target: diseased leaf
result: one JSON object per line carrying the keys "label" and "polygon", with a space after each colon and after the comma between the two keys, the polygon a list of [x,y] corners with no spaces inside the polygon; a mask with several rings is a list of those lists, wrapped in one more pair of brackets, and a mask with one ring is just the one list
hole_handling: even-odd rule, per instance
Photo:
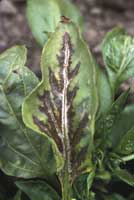
{"label": "diseased leaf", "polygon": [[113,173],[113,175],[117,177],[128,184],[128,185],[133,186],[134,186],[134,176],[127,171],[122,169],[116,169]]}
{"label": "diseased leaf", "polygon": [[83,28],[83,20],[81,16],[79,11],[77,9],[71,2],[64,0],[28,0],[27,3],[27,16],[29,24],[31,28],[33,34],[36,39],[42,47],[43,47],[45,43],[49,37],[55,30],[60,20],[61,16],[63,16],[63,15],[72,19],[79,27]]}
{"label": "diseased leaf", "polygon": [[122,82],[133,76],[134,76],[134,39],[126,34],[124,30],[120,28],[116,28],[114,29],[106,35],[106,37],[103,42],[102,47],[103,56],[107,71],[109,79],[113,93],[114,94]]}
{"label": "diseased leaf", "polygon": [[17,181],[16,184],[20,190],[27,194],[27,195],[30,199],[31,200],[61,200],[61,199],[57,192],[49,185],[45,182],[44,181],[40,181],[36,180],[37,181]]}
{"label": "diseased leaf", "polygon": [[43,135],[39,135],[29,129],[27,129],[22,121],[21,107],[23,102],[26,95],[30,93],[33,88],[38,84],[38,80],[32,72],[28,68],[24,67],[24,61],[26,56],[26,52],[25,48],[17,46],[12,48],[0,55],[0,71],[1,75],[0,94],[0,123],[2,124],[2,128],[0,132],[0,168],[8,175],[26,178],[41,177],[49,176],[49,174],[53,174],[55,171],[55,162],[52,151],[51,146],[49,142]]}
{"label": "diseased leaf", "polygon": [[27,97],[23,107],[23,118],[26,125],[37,132],[47,136],[53,145],[53,147],[57,160],[58,166],[63,167],[63,166],[59,158],[67,162],[68,170],[71,176],[75,177],[81,172],[91,172],[91,167],[90,150],[92,142],[92,138],[94,133],[94,120],[97,108],[97,98],[95,74],[95,66],[91,55],[84,43],[75,25],[70,20],[68,23],[62,22],[60,23],[55,32],[44,48],[42,56],[42,80],[34,91]]}

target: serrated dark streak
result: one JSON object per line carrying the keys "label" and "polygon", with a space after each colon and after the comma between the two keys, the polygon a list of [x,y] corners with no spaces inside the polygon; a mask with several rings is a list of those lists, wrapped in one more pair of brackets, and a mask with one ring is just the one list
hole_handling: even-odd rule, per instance
{"label": "serrated dark streak", "polygon": [[[74,128],[73,125],[75,114],[76,114],[74,109],[73,104],[74,99],[79,89],[78,83],[72,88],[71,84],[74,78],[78,75],[80,68],[80,61],[72,70],[72,56],[74,52],[70,37],[67,31],[63,36],[63,44],[59,54],[58,53],[57,58],[59,65],[59,72],[56,76],[51,67],[49,67],[49,79],[50,91],[46,90],[43,95],[37,95],[41,103],[39,107],[39,111],[47,117],[46,122],[40,121],[37,116],[33,116],[34,123],[38,126],[40,130],[46,134],[54,139],[58,147],[64,158],[67,162],[68,171],[71,175],[73,169],[72,164],[78,157],[75,154],[75,146],[79,143],[84,132],[84,128],[87,126],[88,120],[88,116],[86,112],[79,122],[78,127]],[[82,158],[82,154],[80,153],[80,157]],[[57,80],[57,75],[59,76]]]}

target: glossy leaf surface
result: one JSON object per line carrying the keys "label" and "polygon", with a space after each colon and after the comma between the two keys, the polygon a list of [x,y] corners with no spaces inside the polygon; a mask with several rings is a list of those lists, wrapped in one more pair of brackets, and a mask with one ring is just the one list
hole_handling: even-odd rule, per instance
{"label": "glossy leaf surface", "polygon": [[36,39],[42,47],[43,47],[45,43],[49,37],[55,30],[55,29],[59,22],[61,17],[63,15],[70,18],[78,25],[82,28],[83,24],[83,21],[81,16],[79,12],[75,6],[70,2],[65,0],[28,0],[27,3],[27,16],[29,24],[31,28],[33,34]]}
{"label": "glossy leaf surface", "polygon": [[94,134],[94,120],[97,108],[97,95],[95,81],[94,63],[91,55],[84,43],[75,25],[70,20],[67,22],[62,17],[62,21],[44,48],[42,56],[42,80],[34,91],[27,98],[23,107],[23,117],[26,125],[39,133],[47,136],[51,140],[57,161],[58,166],[62,167],[61,159],[65,162],[67,159],[68,170],[74,177],[81,172],[87,172],[91,170],[90,166],[91,164],[90,155],[89,151],[91,147],[93,134]]}
{"label": "glossy leaf surface", "polygon": [[25,60],[26,56],[26,52],[25,48],[20,46],[16,46],[6,51],[0,55],[0,72],[1,76],[0,91],[0,123],[2,124],[2,128],[0,134],[0,167],[6,174],[14,176],[21,177],[29,178],[33,177],[49,175],[55,171],[55,161],[54,161],[51,147],[47,139],[42,136],[37,134],[29,129],[27,129],[22,121],[21,107],[25,97],[37,84],[38,80],[32,72],[28,68],[24,67]]}
{"label": "glossy leaf surface", "polygon": [[103,42],[102,47],[103,56],[107,71],[108,75],[111,85],[114,94],[116,91],[122,82],[133,76],[134,76],[134,67],[133,69],[134,63],[134,39],[126,34],[124,30],[120,28],[116,28],[114,29],[106,35],[106,37]]}

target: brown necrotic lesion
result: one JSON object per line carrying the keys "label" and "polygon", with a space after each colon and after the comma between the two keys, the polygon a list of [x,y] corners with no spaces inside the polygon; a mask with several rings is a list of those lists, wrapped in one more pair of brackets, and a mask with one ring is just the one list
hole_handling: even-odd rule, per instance
{"label": "brown necrotic lesion", "polygon": [[51,67],[49,67],[49,80],[50,90],[46,90],[43,95],[39,95],[38,97],[41,103],[41,106],[39,106],[39,111],[44,114],[47,118],[46,122],[39,120],[37,116],[33,116],[33,120],[40,130],[42,132],[53,138],[57,145],[59,149],[63,154],[67,151],[68,153],[68,159],[73,160],[72,156],[74,155],[73,144],[80,141],[80,136],[88,122],[88,118],[87,113],[85,114],[79,123],[79,127],[76,128],[76,130],[73,130],[73,120],[75,115],[75,111],[73,107],[73,102],[79,88],[78,84],[72,88],[70,86],[75,77],[78,75],[80,68],[80,62],[72,69],[72,56],[74,52],[70,37],[68,33],[66,32],[63,37],[63,42],[62,47],[60,51],[60,55],[57,55],[57,59],[59,64],[59,77],[58,79]]}

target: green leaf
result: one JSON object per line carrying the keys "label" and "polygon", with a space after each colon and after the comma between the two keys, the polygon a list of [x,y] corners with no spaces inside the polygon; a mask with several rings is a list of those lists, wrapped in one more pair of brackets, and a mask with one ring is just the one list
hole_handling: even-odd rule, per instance
{"label": "green leaf", "polygon": [[70,18],[82,29],[83,25],[83,20],[81,16],[79,11],[77,9],[71,2],[64,0],[50,0],[28,0],[27,3],[27,16],[30,27],[34,36],[40,45],[43,47],[45,43],[49,37],[55,30],[60,20],[61,16],[63,16],[63,15]]}
{"label": "green leaf", "polygon": [[131,130],[134,125],[134,105],[127,105],[125,108],[120,114],[116,120],[116,121],[113,126],[111,132],[111,138],[113,149],[116,150],[118,145],[119,145],[122,139],[126,134],[127,132],[128,134],[129,130]]}
{"label": "green leaf", "polygon": [[103,56],[107,71],[109,79],[113,93],[114,94],[122,82],[133,76],[134,76],[134,67],[133,69],[134,63],[134,39],[126,34],[124,30],[120,28],[116,28],[106,35],[106,37],[103,42],[102,47]]}
{"label": "green leaf", "polygon": [[33,88],[38,84],[38,80],[32,72],[28,68],[24,67],[24,61],[26,57],[26,52],[25,48],[20,46],[16,46],[8,50],[0,55],[0,72],[1,76],[0,93],[0,123],[2,124],[2,128],[0,134],[0,168],[8,175],[26,178],[50,176],[49,175],[55,173],[55,162],[53,157],[53,153],[49,141],[43,136],[37,134],[29,129],[27,129],[22,121],[22,117],[21,110],[22,104],[26,95],[30,93]]}
{"label": "green leaf", "polygon": [[131,174],[127,171],[123,169],[117,169],[113,171],[113,175],[117,177],[121,180],[128,184],[129,185],[133,187],[134,185],[134,175]]}
{"label": "green leaf", "polygon": [[80,175],[75,181],[73,185],[74,193],[76,197],[76,199],[84,200],[87,199],[85,200],[89,200],[91,199],[91,195],[90,190],[94,179],[95,173],[93,170],[91,173],[87,174]]}
{"label": "green leaf", "polygon": [[8,81],[7,80],[10,75],[13,70],[15,74],[16,72],[17,74],[17,68],[18,70],[19,66],[24,66],[24,65],[26,61],[27,50],[26,49],[24,46],[16,46],[7,50],[3,53],[0,56],[0,84],[3,84],[4,81]]}
{"label": "green leaf", "polygon": [[124,135],[119,144],[117,147],[116,152],[121,153],[119,154],[124,154],[128,155],[129,154],[134,153],[134,127],[132,128]]}
{"label": "green leaf", "polygon": [[14,200],[21,200],[21,191],[18,191],[13,199]]}
{"label": "green leaf", "polygon": [[111,109],[110,107],[109,111],[99,118],[96,124],[96,140],[97,138],[100,142],[102,148],[105,148],[107,146],[111,147],[112,143],[111,141],[112,141],[111,137],[113,137],[112,132],[112,128],[118,117],[122,111],[124,107],[124,105],[128,96],[129,92],[128,90],[118,97],[118,99],[111,105]]}
{"label": "green leaf", "polygon": [[17,181],[16,184],[20,190],[27,194],[27,195],[30,199],[31,200],[61,200],[61,199],[57,192],[49,185],[45,182],[44,181],[40,181],[36,180],[37,181]]}
{"label": "green leaf", "polygon": [[82,172],[91,172],[91,166],[90,151],[94,130],[94,121],[98,103],[97,98],[94,62],[90,53],[82,39],[74,23],[70,22],[69,23],[61,22],[43,50],[41,64],[42,62],[42,80],[34,91],[27,97],[23,107],[23,118],[26,125],[37,132],[47,136],[53,145],[53,148],[55,152],[55,156],[57,160],[57,164],[60,168],[56,167],[58,172],[63,166],[62,160],[67,162],[69,172],[71,172],[73,177]]}
{"label": "green leaf", "polygon": [[107,112],[109,109],[109,108],[112,104],[112,99],[113,101],[112,94],[110,84],[108,80],[106,75],[105,75],[104,71],[103,71],[98,67],[96,68],[97,72],[97,85],[98,91],[99,101],[99,105],[98,116],[103,114]]}
{"label": "green leaf", "polygon": [[115,194],[110,195],[106,195],[104,198],[104,200],[127,200],[125,198],[120,195],[115,193]]}
{"label": "green leaf", "polygon": [[134,192],[130,192],[132,193],[130,194],[128,199],[131,200],[133,200],[134,198]]}

